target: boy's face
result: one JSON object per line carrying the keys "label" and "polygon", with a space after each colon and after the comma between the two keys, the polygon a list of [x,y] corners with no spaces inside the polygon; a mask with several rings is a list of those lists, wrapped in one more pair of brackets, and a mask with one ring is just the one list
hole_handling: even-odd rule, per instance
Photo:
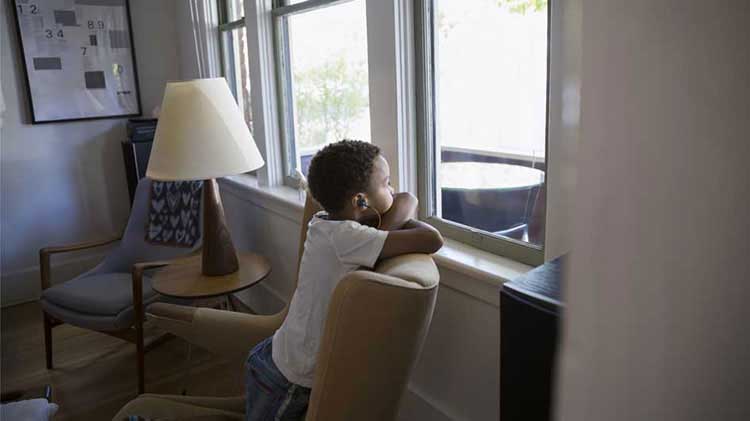
{"label": "boy's face", "polygon": [[373,162],[373,169],[370,181],[370,189],[366,195],[368,204],[382,214],[387,212],[391,207],[393,203],[393,197],[394,191],[390,184],[390,169],[387,161],[382,155],[378,155]]}

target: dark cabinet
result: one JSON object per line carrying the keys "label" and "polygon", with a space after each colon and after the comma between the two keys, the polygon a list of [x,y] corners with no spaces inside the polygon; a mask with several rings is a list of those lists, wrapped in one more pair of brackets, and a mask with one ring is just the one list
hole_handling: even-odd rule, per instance
{"label": "dark cabinet", "polygon": [[562,304],[560,300],[560,283],[566,256],[549,262],[532,270],[515,280],[504,284],[500,292],[501,345],[500,350],[500,417],[501,421],[546,421],[552,419],[552,409],[554,386],[554,366],[556,361],[558,345],[558,336]]}

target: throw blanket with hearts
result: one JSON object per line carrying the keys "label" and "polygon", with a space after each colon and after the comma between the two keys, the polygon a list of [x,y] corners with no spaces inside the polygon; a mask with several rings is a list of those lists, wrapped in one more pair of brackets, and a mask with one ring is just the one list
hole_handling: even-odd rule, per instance
{"label": "throw blanket with hearts", "polygon": [[146,241],[153,244],[183,247],[193,247],[201,237],[200,226],[200,215],[203,181],[176,181],[170,182],[152,181],[149,204],[150,202],[149,218],[146,229]]}

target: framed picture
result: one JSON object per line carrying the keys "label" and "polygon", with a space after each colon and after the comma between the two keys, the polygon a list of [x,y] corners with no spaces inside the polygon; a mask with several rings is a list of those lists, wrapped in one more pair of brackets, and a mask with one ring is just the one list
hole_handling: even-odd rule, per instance
{"label": "framed picture", "polygon": [[23,60],[32,120],[33,124],[76,120],[136,116],[141,115],[141,108],[128,0],[14,0],[15,19]]}

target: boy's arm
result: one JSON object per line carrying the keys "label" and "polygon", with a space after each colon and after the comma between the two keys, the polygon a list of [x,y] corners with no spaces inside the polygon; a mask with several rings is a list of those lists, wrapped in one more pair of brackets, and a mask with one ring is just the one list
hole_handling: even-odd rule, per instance
{"label": "boy's arm", "polygon": [[402,229],[389,232],[381,252],[379,258],[382,259],[409,253],[420,253],[431,254],[437,252],[443,245],[443,239],[440,233],[433,227],[420,221],[411,219],[402,225]]}
{"label": "boy's arm", "polygon": [[408,192],[394,194],[394,200],[390,209],[382,215],[382,220],[379,228],[380,230],[389,231],[400,230],[404,228],[407,222],[416,217],[418,204],[418,199]]}

